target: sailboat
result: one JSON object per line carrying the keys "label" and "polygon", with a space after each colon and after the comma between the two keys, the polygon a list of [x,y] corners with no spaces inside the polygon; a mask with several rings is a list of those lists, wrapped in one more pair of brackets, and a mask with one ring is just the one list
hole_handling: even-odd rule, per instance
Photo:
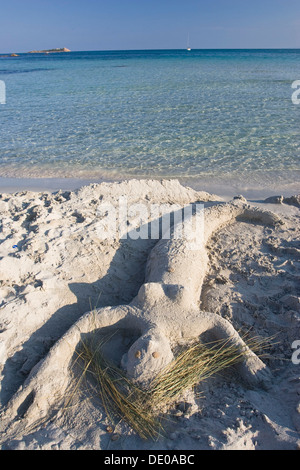
{"label": "sailboat", "polygon": [[189,38],[189,34],[188,36],[187,47],[187,51],[191,51]]}

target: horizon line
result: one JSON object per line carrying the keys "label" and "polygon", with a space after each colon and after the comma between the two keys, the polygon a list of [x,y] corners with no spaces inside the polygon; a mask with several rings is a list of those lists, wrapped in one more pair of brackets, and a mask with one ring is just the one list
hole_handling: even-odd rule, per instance
{"label": "horizon line", "polygon": [[[78,50],[71,50],[68,52],[57,52],[57,54],[65,54],[83,52],[132,52],[155,51],[185,51],[188,49],[186,48],[144,48],[142,49],[92,49],[84,50],[86,49]],[[251,47],[238,48],[233,47],[223,48],[212,47],[200,48],[194,47],[196,48],[191,48],[191,52],[194,51],[201,51],[205,50],[210,51],[208,50],[215,51],[217,50],[222,51],[230,51],[234,50],[247,51],[274,50],[300,50],[300,47],[261,47],[257,48]],[[24,51],[22,52],[0,52],[1,55],[7,55],[15,53],[18,54],[26,54],[33,53],[30,51]],[[51,49],[42,49],[46,51]]]}

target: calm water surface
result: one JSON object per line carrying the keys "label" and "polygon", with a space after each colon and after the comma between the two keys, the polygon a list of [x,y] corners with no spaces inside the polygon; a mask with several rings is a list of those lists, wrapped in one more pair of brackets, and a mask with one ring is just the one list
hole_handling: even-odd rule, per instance
{"label": "calm water surface", "polygon": [[206,181],[213,180],[222,183],[236,178],[248,185],[273,186],[299,182],[300,168],[300,106],[292,103],[292,82],[300,79],[300,50],[202,50],[184,51],[75,52],[60,54],[21,54],[18,58],[0,57],[0,79],[6,83],[6,104],[0,106],[0,177],[50,177],[123,179],[132,177],[183,178]]}

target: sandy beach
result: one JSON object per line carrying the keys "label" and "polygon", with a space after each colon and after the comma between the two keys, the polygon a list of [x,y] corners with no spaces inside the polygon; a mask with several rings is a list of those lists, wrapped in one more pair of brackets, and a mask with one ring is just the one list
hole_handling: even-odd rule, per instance
{"label": "sandy beach", "polygon": [[227,0],[185,2],[173,1],[45,2],[11,0],[1,5],[0,56],[0,451],[98,451],[98,463],[133,467],[149,465],[203,465],[203,451],[300,450],[300,86],[300,2],[259,1],[246,2]]}
{"label": "sandy beach", "polygon": [[[68,386],[73,379],[74,325],[80,327],[83,316],[94,309],[128,309],[139,295],[144,284],[147,261],[159,240],[123,238],[116,231],[113,237],[101,237],[103,214],[99,215],[101,204],[117,208],[121,197],[126,198],[129,205],[140,204],[147,208],[154,204],[163,205],[166,212],[174,205],[181,207],[200,202],[213,213],[232,199],[227,195],[218,195],[216,189],[195,190],[174,180],[131,180],[113,183],[88,184],[76,189],[44,191],[37,187],[12,193],[13,184],[1,190],[0,201],[0,343],[1,405],[0,444],[3,450],[236,450],[295,450],[300,448],[300,347],[300,310],[299,217],[300,199],[295,192],[265,199],[239,199],[248,212],[254,208],[272,216],[279,224],[264,224],[264,219],[235,219],[223,225],[217,216],[211,219],[215,227],[205,246],[209,261],[206,271],[190,270],[191,282],[203,275],[199,300],[199,310],[216,314],[241,335],[246,333],[266,339],[270,337],[268,352],[262,360],[270,372],[268,387],[257,384],[248,385],[234,366],[200,384],[167,409],[163,435],[155,439],[143,440],[124,420],[111,424],[99,396],[91,396],[83,390],[68,410],[64,410],[62,404]],[[125,355],[133,341],[118,334],[106,350],[119,361],[118,347]],[[159,269],[159,262],[155,261],[154,269]],[[181,281],[184,287],[188,276]]]}

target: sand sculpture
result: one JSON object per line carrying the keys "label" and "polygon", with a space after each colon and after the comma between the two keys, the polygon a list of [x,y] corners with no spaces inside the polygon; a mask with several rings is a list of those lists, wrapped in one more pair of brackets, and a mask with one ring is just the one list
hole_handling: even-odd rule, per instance
{"label": "sand sculpture", "polygon": [[232,202],[219,204],[204,209],[204,224],[203,239],[196,250],[189,249],[186,238],[160,239],[150,253],[146,268],[145,281],[138,294],[130,304],[103,308],[87,313],[80,318],[56,343],[49,352],[33,369],[24,384],[8,403],[1,418],[3,423],[12,426],[22,418],[23,424],[30,423],[46,416],[53,405],[60,401],[70,382],[70,367],[75,350],[82,336],[95,330],[110,326],[135,331],[139,336],[122,358],[121,364],[129,376],[145,386],[173,359],[172,349],[177,342],[199,337],[202,333],[210,332],[213,338],[228,338],[243,351],[247,351],[244,362],[239,366],[241,375],[251,386],[268,385],[270,374],[266,366],[253,352],[249,350],[237,332],[230,323],[217,314],[201,311],[199,304],[200,296],[208,265],[208,257],[205,246],[212,234],[238,217],[263,224],[274,226],[282,223],[278,216],[270,212],[250,207],[243,198],[235,198]]}

